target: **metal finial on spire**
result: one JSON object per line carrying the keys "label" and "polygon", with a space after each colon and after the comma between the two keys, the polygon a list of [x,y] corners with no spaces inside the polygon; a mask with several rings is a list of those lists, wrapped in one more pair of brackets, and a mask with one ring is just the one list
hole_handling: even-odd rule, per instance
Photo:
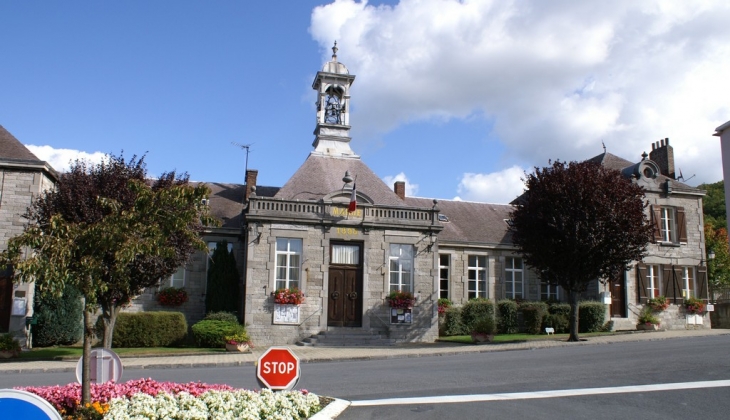
{"label": "metal finial on spire", "polygon": [[337,61],[337,53],[338,49],[337,46],[337,42],[335,39],[334,45],[332,48],[333,53],[332,57],[332,61]]}
{"label": "metal finial on spire", "polygon": [[602,140],[603,151],[604,149],[604,154],[606,153],[607,149],[604,142]]}

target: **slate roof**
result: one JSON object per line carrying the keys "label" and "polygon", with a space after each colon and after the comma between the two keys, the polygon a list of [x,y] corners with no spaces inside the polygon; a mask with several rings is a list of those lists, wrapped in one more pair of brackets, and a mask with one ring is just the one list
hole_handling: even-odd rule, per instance
{"label": "slate roof", "polygon": [[[211,214],[220,220],[222,228],[233,228],[237,229],[241,227],[242,219],[241,213],[243,209],[243,201],[246,188],[246,184],[233,184],[209,182],[204,182],[212,192],[208,197]],[[276,187],[257,186],[257,195],[271,197],[280,189]],[[201,182],[191,182],[191,184],[197,185]]]}
{"label": "slate roof", "polygon": [[[506,221],[512,209],[512,205],[445,200],[439,200],[437,204],[440,213],[448,218],[449,222],[441,222],[444,228],[438,235],[439,241],[470,244],[493,245],[501,244],[509,246],[513,245]],[[408,206],[421,207],[433,207],[433,200],[428,198],[406,197],[405,201]]]}
{"label": "slate roof", "polygon": [[[620,171],[628,167],[636,164],[636,162],[631,162],[609,153],[604,153],[587,160],[590,162],[597,162],[610,169],[615,169]],[[659,173],[656,178],[658,183],[664,183],[668,180],[671,180],[673,190],[678,191],[692,193],[701,193],[703,190],[693,187]]]}
{"label": "slate roof", "polygon": [[[343,189],[344,183],[342,179],[347,170],[356,181],[357,191],[371,198],[376,205],[404,206],[405,204],[368,166],[359,159],[324,156],[316,154],[310,154],[302,165],[280,190],[273,197],[290,200],[311,200],[316,201],[333,192]],[[258,189],[256,195],[260,195]]]}
{"label": "slate roof", "polygon": [[1,125],[0,126],[0,159],[5,160],[27,161],[42,162],[32,153],[26,147]]}

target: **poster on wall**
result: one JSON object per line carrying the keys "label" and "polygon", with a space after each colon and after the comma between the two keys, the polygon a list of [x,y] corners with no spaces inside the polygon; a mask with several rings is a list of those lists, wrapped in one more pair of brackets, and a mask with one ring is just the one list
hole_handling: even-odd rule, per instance
{"label": "poster on wall", "polygon": [[412,323],[412,308],[391,308],[391,324],[408,324]]}
{"label": "poster on wall", "polygon": [[299,324],[300,314],[300,305],[282,304],[274,304],[274,315],[273,324]]}

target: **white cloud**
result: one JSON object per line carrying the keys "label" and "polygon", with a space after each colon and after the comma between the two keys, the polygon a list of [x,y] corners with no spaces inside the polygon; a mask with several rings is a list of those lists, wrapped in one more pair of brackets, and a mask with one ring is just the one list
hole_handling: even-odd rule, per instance
{"label": "white cloud", "polygon": [[340,0],[313,9],[310,31],[328,61],[332,40],[338,40],[338,58],[358,77],[353,92],[353,111],[358,139],[371,139],[411,121],[486,118],[493,122],[492,133],[504,144],[506,161],[543,165],[548,159],[581,160],[600,154],[602,141],[611,153],[637,162],[653,142],[668,136],[675,151],[676,165],[686,173],[697,172],[696,182],[712,182],[722,179],[718,139],[711,136],[715,128],[730,118],[730,107],[726,99],[730,84],[725,70],[730,67],[730,25],[730,3],[720,0],[688,2],[663,0],[599,2],[493,1],[481,0],[402,0],[395,6],[371,6],[366,1]]}
{"label": "white cloud", "polygon": [[459,200],[505,204],[509,203],[522,193],[524,189],[524,183],[522,179],[526,170],[517,166],[513,166],[502,171],[488,174],[465,173],[460,182],[457,190],[459,195],[455,200]]}
{"label": "white cloud", "polygon": [[393,186],[395,182],[400,181],[405,182],[406,192],[405,190],[406,196],[412,197],[417,196],[419,185],[411,183],[403,172],[402,172],[394,176],[386,176],[382,178],[385,183],[389,186]]}
{"label": "white cloud", "polygon": [[93,163],[100,163],[105,156],[105,153],[99,152],[89,153],[82,151],[67,149],[54,149],[53,147],[45,145],[46,146],[25,145],[33,154],[41,160],[48,162],[53,168],[60,172],[67,172],[70,168],[70,164],[76,160],[84,160]]}

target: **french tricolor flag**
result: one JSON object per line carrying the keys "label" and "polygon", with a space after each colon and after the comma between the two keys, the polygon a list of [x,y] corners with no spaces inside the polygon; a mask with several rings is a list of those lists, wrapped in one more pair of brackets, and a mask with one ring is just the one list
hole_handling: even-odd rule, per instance
{"label": "french tricolor flag", "polygon": [[348,213],[350,213],[355,212],[357,207],[356,190],[356,183],[353,183],[353,185],[350,202],[348,208]]}

